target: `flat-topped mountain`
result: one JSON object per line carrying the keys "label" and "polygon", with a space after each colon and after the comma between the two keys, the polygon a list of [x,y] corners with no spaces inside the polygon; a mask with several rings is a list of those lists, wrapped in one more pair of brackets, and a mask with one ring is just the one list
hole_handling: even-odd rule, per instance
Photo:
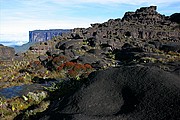
{"label": "flat-topped mountain", "polygon": [[68,29],[52,29],[48,30],[39,30],[29,31],[29,42],[40,42],[49,40],[56,36],[60,36],[64,33],[70,32],[72,30]]}

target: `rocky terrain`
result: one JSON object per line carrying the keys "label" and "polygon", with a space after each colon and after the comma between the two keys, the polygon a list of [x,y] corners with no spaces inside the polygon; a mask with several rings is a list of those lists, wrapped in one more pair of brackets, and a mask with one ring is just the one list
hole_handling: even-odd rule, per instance
{"label": "rocky terrain", "polygon": [[[69,120],[117,120],[121,119],[140,120],[169,120],[180,119],[180,56],[180,13],[175,13],[170,16],[166,16],[161,14],[156,11],[156,6],[138,8],[135,12],[125,12],[123,19],[111,19],[106,22],[93,24],[88,28],[76,28],[69,32],[64,33],[60,36],[54,37],[51,40],[37,43],[31,46],[25,53],[17,54],[12,62],[12,65],[0,71],[1,79],[0,90],[1,106],[2,110],[1,115],[1,119],[27,119],[54,120],[58,119]],[[12,95],[8,97],[4,95],[4,91],[10,91]],[[17,89],[17,93],[13,93],[13,89]]]}
{"label": "rocky terrain", "polygon": [[[41,119],[44,120],[48,119],[53,120],[63,119],[66,120],[127,120],[125,119],[132,120],[174,120],[180,118],[180,113],[179,115],[180,107],[179,105],[180,101],[180,82],[178,76],[175,76],[169,73],[154,67],[128,66],[129,67],[111,68],[104,71],[100,71],[90,75],[89,77],[90,79],[83,84],[76,92],[70,95],[65,96],[59,104],[56,110],[48,110],[43,114]],[[36,117],[31,119],[37,119]]]}
{"label": "rocky terrain", "polygon": [[115,66],[119,64],[126,64],[149,63],[162,63],[164,64],[172,62],[179,62],[180,38],[180,27],[178,22],[171,22],[176,20],[171,17],[162,15],[156,11],[156,6],[151,6],[138,9],[134,12],[126,12],[123,18],[121,19],[110,20],[104,23],[91,24],[92,27],[86,28],[76,28],[72,30],[72,33],[62,34],[62,37],[56,38],[53,41],[55,42],[50,41],[40,45],[32,46],[30,51],[35,51],[46,52],[48,49],[48,53],[52,55],[65,55],[70,60],[83,63],[89,63],[97,68],[106,68],[109,66]]}
{"label": "rocky terrain", "polygon": [[0,44],[0,59],[8,59],[14,56],[15,54],[15,50],[14,49],[10,47],[4,46]]}

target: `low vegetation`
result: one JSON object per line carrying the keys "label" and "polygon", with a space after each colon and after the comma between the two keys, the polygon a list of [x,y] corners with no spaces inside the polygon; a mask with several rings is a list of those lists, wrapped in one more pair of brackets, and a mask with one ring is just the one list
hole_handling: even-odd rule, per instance
{"label": "low vegetation", "polygon": [[[7,99],[3,97],[0,97],[0,105],[1,111],[0,113],[1,119],[12,119],[23,111],[26,110],[26,115],[32,115],[45,110],[49,104],[49,102],[45,101],[42,100],[46,98],[47,98],[48,94],[47,92],[53,92],[59,89],[63,79],[76,80],[80,80],[86,78],[93,70],[92,66],[89,64],[82,64],[74,62],[68,61],[66,57],[64,56],[57,56],[55,57],[51,56],[47,56],[47,58],[43,61],[36,60],[28,61],[11,61],[11,65],[10,63],[8,67],[6,63],[1,64],[1,66],[5,67],[4,69],[0,69],[0,81],[6,84],[1,84],[0,88],[6,88],[14,86],[18,86],[28,84],[40,83],[44,83],[50,81],[55,81],[57,82],[52,82],[49,87],[43,87],[45,88],[43,91],[31,92],[25,95],[13,98]],[[37,108],[32,111],[28,111],[29,106],[38,105],[40,104],[42,108],[42,109]]]}

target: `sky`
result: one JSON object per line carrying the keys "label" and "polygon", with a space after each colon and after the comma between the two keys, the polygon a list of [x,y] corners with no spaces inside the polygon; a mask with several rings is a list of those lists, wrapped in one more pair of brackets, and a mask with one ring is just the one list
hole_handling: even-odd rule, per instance
{"label": "sky", "polygon": [[79,27],[80,28],[85,28],[90,27],[90,23],[102,23],[107,21],[110,19],[122,18],[125,12],[130,11],[134,11],[139,8],[154,5],[158,6],[157,11],[162,14],[168,16],[174,13],[180,12],[180,0],[136,0],[138,1],[132,0],[0,0],[0,44],[9,45],[21,45],[28,42],[29,38],[29,31],[36,30],[59,29],[71,29]]}

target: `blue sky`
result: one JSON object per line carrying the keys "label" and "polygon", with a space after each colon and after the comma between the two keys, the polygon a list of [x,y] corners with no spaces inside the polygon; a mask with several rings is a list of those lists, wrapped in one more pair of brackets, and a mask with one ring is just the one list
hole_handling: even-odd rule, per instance
{"label": "blue sky", "polygon": [[137,0],[139,1],[131,0],[0,0],[0,43],[4,43],[7,45],[13,42],[13,44],[21,44],[27,42],[29,38],[28,31],[40,29],[63,29],[81,27],[85,27],[85,28],[89,27],[91,23],[101,23],[106,21],[109,19],[122,18],[125,12],[130,11],[134,11],[139,8],[143,6],[158,5],[158,12],[162,14],[169,15],[176,12],[180,12],[180,0]]}

